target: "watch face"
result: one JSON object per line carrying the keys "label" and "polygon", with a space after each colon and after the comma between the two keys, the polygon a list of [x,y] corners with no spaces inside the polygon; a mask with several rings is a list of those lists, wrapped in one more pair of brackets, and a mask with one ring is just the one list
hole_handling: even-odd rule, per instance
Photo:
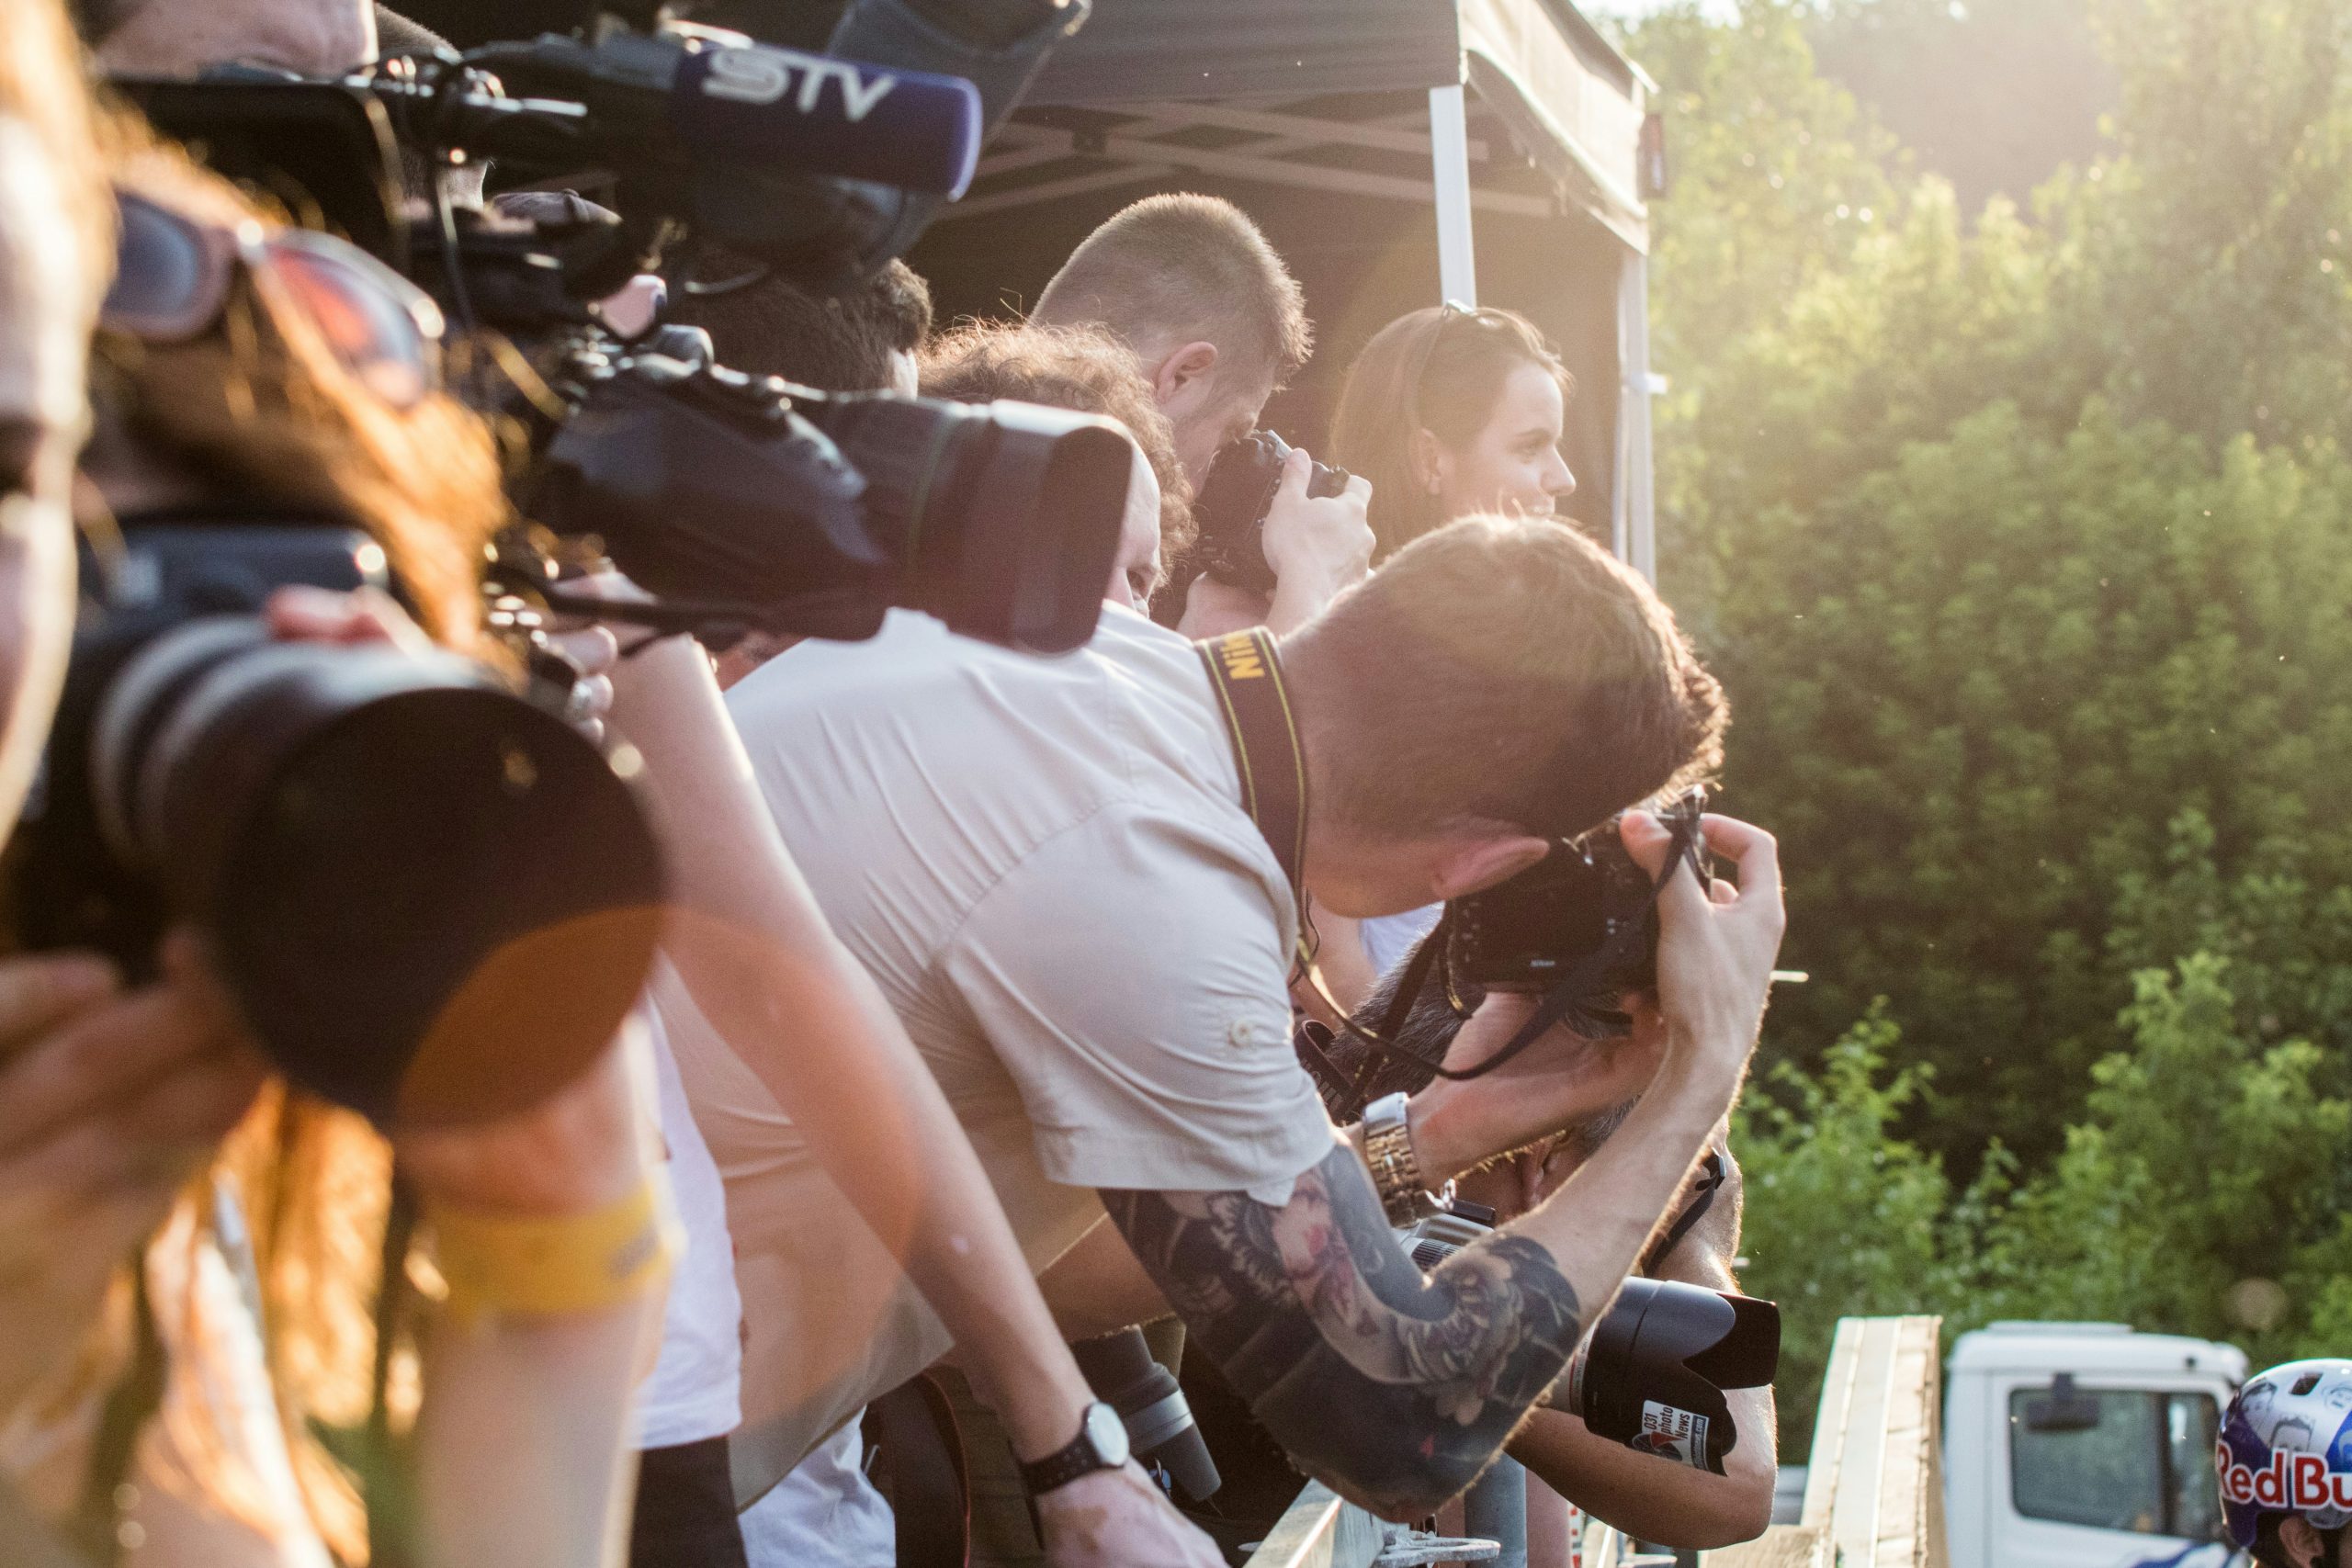
{"label": "watch face", "polygon": [[1089,1406],[1081,1431],[1105,1468],[1114,1468],[1126,1462],[1131,1449],[1125,1424],[1114,1408],[1107,1403],[1097,1402]]}

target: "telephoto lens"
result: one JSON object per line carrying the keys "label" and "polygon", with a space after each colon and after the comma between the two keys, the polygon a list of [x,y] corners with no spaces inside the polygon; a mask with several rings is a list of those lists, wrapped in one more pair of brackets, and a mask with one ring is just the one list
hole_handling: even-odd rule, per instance
{"label": "telephoto lens", "polygon": [[1204,1500],[1217,1491],[1223,1483],[1176,1378],[1152,1357],[1141,1328],[1131,1328],[1105,1337],[1071,1345],[1072,1354],[1095,1393],[1118,1411],[1127,1429],[1131,1450],[1139,1461],[1162,1466],[1177,1486],[1194,1501]]}
{"label": "telephoto lens", "polygon": [[[134,531],[128,559],[160,594],[85,613],[48,757],[44,788],[12,868],[18,921],[31,947],[96,947],[142,975],[166,926],[193,925],[258,1042],[293,1084],[394,1126],[492,1120],[527,1108],[581,1075],[611,1042],[647,976],[657,936],[662,880],[652,833],[629,790],[594,744],[560,718],[517,695],[497,671],[453,653],[276,641],[257,615],[204,612],[258,598],[277,581],[336,581],[311,565],[381,557],[362,536],[330,529],[209,530],[163,529],[178,547],[146,550]],[[194,586],[174,574],[197,560]]]}
{"label": "telephoto lens", "polygon": [[[1274,431],[1258,430],[1221,448],[1200,489],[1193,504],[1202,564],[1211,575],[1232,585],[1265,593],[1273,591],[1277,579],[1263,552],[1262,531],[1292,449]],[[1312,498],[1329,498],[1343,493],[1351,477],[1346,469],[1312,462],[1306,493]]]}
{"label": "telephoto lens", "polygon": [[961,634],[1025,651],[1057,654],[1083,645],[1093,634],[1123,523],[1134,442],[1112,421],[1023,403],[960,404],[882,394],[829,394],[666,355],[639,354],[599,369],[583,386],[577,409],[551,440],[528,508],[536,520],[562,534],[594,534],[630,578],[680,610],[699,609],[774,633],[855,640],[875,635],[891,606],[923,610]]}
{"label": "telephoto lens", "polygon": [[[1597,1434],[1641,1452],[1720,1474],[1739,1437],[1723,1391],[1768,1385],[1776,1374],[1781,1336],[1779,1308],[1771,1303],[1679,1282],[1634,1277],[1628,1280],[1570,1365],[1567,1406]],[[1400,1240],[1418,1267],[1428,1271],[1490,1231],[1495,1211],[1457,1200],[1446,1210],[1400,1232]]]}
{"label": "telephoto lens", "polygon": [[1781,1334],[1779,1311],[1775,1303],[1676,1281],[1629,1278],[1572,1371],[1571,1404],[1595,1433],[1638,1450],[1720,1474],[1739,1436],[1722,1391],[1768,1385],[1776,1373]]}

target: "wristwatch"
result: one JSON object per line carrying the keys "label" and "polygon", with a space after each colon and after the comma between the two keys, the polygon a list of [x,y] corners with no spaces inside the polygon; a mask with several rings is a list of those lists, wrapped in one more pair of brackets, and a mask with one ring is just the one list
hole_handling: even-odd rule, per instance
{"label": "wristwatch", "polygon": [[1123,1419],[1111,1404],[1098,1400],[1085,1407],[1078,1435],[1070,1443],[1035,1461],[1021,1465],[1022,1482],[1030,1497],[1039,1496],[1098,1471],[1116,1469],[1125,1465],[1130,1455],[1129,1438]]}
{"label": "wristwatch", "polygon": [[1393,1225],[1408,1225],[1420,1217],[1429,1199],[1409,1134],[1407,1095],[1394,1092],[1367,1105],[1363,1121],[1365,1158],[1385,1213]]}

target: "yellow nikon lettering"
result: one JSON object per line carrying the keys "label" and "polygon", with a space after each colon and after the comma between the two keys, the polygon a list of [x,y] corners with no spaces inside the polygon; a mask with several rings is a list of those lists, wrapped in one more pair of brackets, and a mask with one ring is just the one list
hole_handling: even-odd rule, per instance
{"label": "yellow nikon lettering", "polygon": [[1254,641],[1245,634],[1235,634],[1220,642],[1218,652],[1228,680],[1236,681],[1263,678],[1266,672],[1262,659]]}

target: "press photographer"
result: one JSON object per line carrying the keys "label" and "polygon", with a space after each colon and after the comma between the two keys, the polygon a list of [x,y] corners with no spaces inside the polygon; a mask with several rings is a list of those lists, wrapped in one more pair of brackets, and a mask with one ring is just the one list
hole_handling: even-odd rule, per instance
{"label": "press photographer", "polygon": [[1200,559],[1187,559],[1180,629],[1199,637],[1262,624],[1282,634],[1294,630],[1367,569],[1373,538],[1364,520],[1369,487],[1343,473],[1318,468],[1267,433],[1252,435],[1266,401],[1308,359],[1313,338],[1297,283],[1253,222],[1229,201],[1196,195],[1150,197],[1112,216],[1080,245],[1042,291],[1031,320],[1048,326],[1106,328],[1134,352],[1175,433],[1177,455],[1196,497]]}
{"label": "press photographer", "polygon": [[[11,959],[1,1173],[13,1247],[39,1249],[10,1269],[9,1474],[35,1510],[90,1549],[138,1541],[171,1561],[277,1561],[365,1551],[372,1509],[320,1445],[327,1434],[365,1446],[376,1331],[416,1352],[422,1384],[390,1420],[415,1455],[415,1491],[400,1524],[435,1562],[576,1563],[604,1551],[621,1471],[621,1425],[666,1258],[609,1018],[592,1052],[488,1114],[435,1126],[392,1115],[397,1158],[432,1232],[454,1302],[420,1316],[395,1292],[379,1324],[369,1323],[395,1150],[358,1117],[263,1082],[242,1024],[270,998],[266,975],[203,972],[233,950],[213,877],[163,886],[168,911],[210,931],[165,948],[166,983],[116,1002],[117,971],[84,956]],[[329,513],[435,585],[466,580],[469,542],[445,522],[492,514],[498,499],[487,434],[424,384],[372,372],[415,368],[387,311],[336,315],[382,330],[348,337],[322,328],[319,310],[364,305],[368,273],[323,249],[288,247],[232,192],[159,152],[117,164],[164,222],[143,237],[192,241],[174,267],[127,268],[108,308],[102,442],[90,475],[126,518],[160,506]],[[8,250],[18,257],[107,230],[102,186],[62,19],[48,6],[11,0],[5,23]],[[264,664],[349,699],[343,673],[390,670],[372,643],[415,633],[398,611],[362,597],[277,595],[266,604],[271,649],[232,658],[241,699]],[[62,277],[104,278],[103,254],[81,254],[67,271],[14,267],[0,341],[15,357],[51,318],[89,325]],[[411,683],[433,704],[512,715],[550,760],[562,752],[527,705],[447,675]],[[143,749],[159,757],[244,709],[164,701],[110,710],[170,716]],[[260,777],[216,778],[216,823],[276,834],[301,824],[240,810],[241,788],[292,776],[266,748]],[[452,1110],[439,1088],[377,1057],[392,1105]],[[73,361],[35,355],[40,408],[78,401]],[[52,760],[39,824],[76,805]],[[280,1069],[305,1071],[293,1038],[264,1030]],[[518,1269],[510,1243],[519,1231],[540,1237],[542,1266]],[[242,874],[261,868],[232,840],[226,860],[177,862]],[[170,803],[174,783],[151,773],[135,810]],[[433,493],[417,489],[424,439],[442,454]],[[531,1452],[503,1436],[519,1416],[547,1436]],[[266,576],[218,581],[223,596],[267,589]],[[132,852],[148,840],[125,818],[112,844]],[[426,866],[415,891],[427,900],[450,885]],[[276,711],[307,724],[322,711],[298,702]],[[364,970],[368,953],[330,955]]]}
{"label": "press photographer", "polygon": [[[1301,742],[1285,770],[1261,757],[1250,772],[1266,789],[1306,770],[1290,831],[1252,822],[1209,667],[1183,640],[1115,609],[1083,652],[1054,662],[1015,660],[899,616],[860,662],[851,649],[803,643],[729,694],[772,813],[837,931],[880,983],[965,1122],[1031,1257],[1050,1259],[1109,1213],[1189,1328],[1303,1467],[1388,1510],[1425,1509],[1464,1486],[1564,1367],[1591,1303],[1611,1294],[1738,1086],[1780,927],[1770,839],[1711,818],[1710,840],[1743,862],[1736,900],[1713,907],[1686,876],[1668,886],[1661,981],[1672,1026],[1657,1089],[1568,1190],[1423,1280],[1398,1250],[1363,1156],[1334,1134],[1290,1047],[1284,986],[1292,952],[1293,863],[1334,908],[1368,912],[1476,889],[1526,866],[1560,833],[1577,831],[1713,755],[1721,700],[1646,588],[1582,539],[1553,527],[1480,520],[1431,536],[1284,644],[1234,644],[1235,681],[1283,682]],[[888,1257],[830,1223],[837,1200],[775,1111],[752,1100],[704,1122],[729,1183],[747,1302],[745,1454],[781,1472],[844,1410],[924,1365],[947,1343]],[[1595,1110],[1536,1078],[1433,1089],[1408,1122],[1426,1185]],[[1035,1488],[1121,1458],[1089,1434],[1029,1476]],[[1650,869],[1663,872],[1663,833],[1630,831]],[[682,1032],[677,1049],[691,1087],[703,1050]],[[1432,716],[1400,739],[1389,717],[1403,711]]]}

